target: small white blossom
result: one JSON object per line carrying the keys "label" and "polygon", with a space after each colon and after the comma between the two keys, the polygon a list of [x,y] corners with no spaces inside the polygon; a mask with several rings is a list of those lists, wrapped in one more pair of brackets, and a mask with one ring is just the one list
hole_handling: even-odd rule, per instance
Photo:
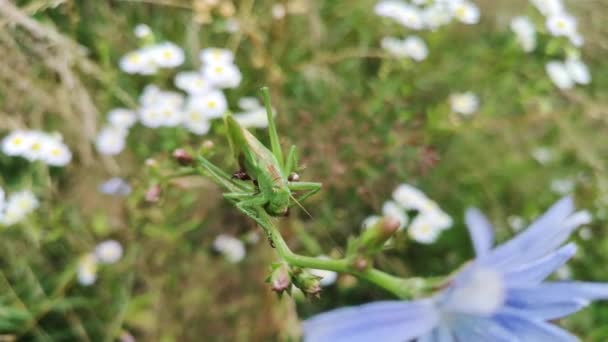
{"label": "small white blossom", "polygon": [[581,239],[586,240],[591,240],[592,236],[593,238],[593,233],[590,227],[582,227],[579,231],[579,235]]}
{"label": "small white blossom", "polygon": [[213,243],[214,249],[224,255],[227,260],[232,263],[237,263],[243,260],[246,254],[245,247],[241,240],[225,234],[221,234],[216,237]]}
{"label": "small white blossom", "polygon": [[95,143],[96,148],[99,153],[103,155],[116,155],[120,153],[125,148],[126,140],[126,136],[127,132],[123,129],[111,126],[107,126],[100,131],[96,138]]}
{"label": "small white blossom", "polygon": [[408,57],[413,59],[417,61],[421,61],[425,59],[428,55],[428,49],[424,41],[420,38],[416,36],[410,36],[403,40],[392,37],[384,37],[381,42],[381,46],[388,52],[393,55],[397,57]]}
{"label": "small white blossom", "polygon": [[78,265],[77,277],[80,284],[84,286],[88,286],[94,284],[97,278],[97,259],[93,253],[88,253],[80,258]]}
{"label": "small white blossom", "polygon": [[201,50],[200,55],[200,59],[203,64],[219,65],[224,64],[232,64],[234,60],[234,55],[231,50],[218,48],[212,47],[214,48],[208,48]]}
{"label": "small white blossom", "polygon": [[119,66],[121,70],[129,74],[139,74],[148,75],[156,73],[157,67],[153,60],[151,55],[148,50],[139,50],[130,52],[125,55],[120,59]]}
{"label": "small white blossom", "polygon": [[438,3],[434,3],[434,4],[423,9],[421,14],[423,19],[424,25],[427,29],[434,30],[450,23],[452,19],[452,13],[448,9],[446,5]]}
{"label": "small white blossom", "polygon": [[178,88],[183,90],[189,94],[194,95],[202,94],[207,93],[212,90],[210,82],[205,79],[201,73],[194,71],[190,71],[186,72],[182,72],[178,73],[175,77],[175,86]]}
{"label": "small white blossom", "polygon": [[569,37],[576,34],[577,30],[576,19],[570,15],[566,13],[559,13],[551,16],[547,18],[546,22],[546,26],[550,34],[554,36],[562,36]]}
{"label": "small white blossom", "polygon": [[135,36],[139,38],[143,38],[147,37],[152,34],[152,32],[149,26],[145,24],[139,24],[135,26],[134,31]]}
{"label": "small white blossom", "polygon": [[255,110],[259,109],[263,107],[262,105],[257,98],[253,97],[243,97],[239,99],[238,104],[239,108],[240,108],[245,111],[254,110]]}
{"label": "small white blossom", "polygon": [[121,108],[117,108],[110,111],[107,116],[107,119],[111,126],[125,129],[129,129],[131,127],[135,124],[137,120],[137,116],[135,112],[127,109]]}
{"label": "small white blossom", "polygon": [[182,113],[180,108],[173,105],[173,104],[164,102],[160,104],[156,109],[157,109],[161,118],[161,126],[170,127],[174,127],[182,123]]}
{"label": "small white blossom", "polygon": [[479,22],[480,14],[479,8],[474,4],[468,1],[452,1],[452,6],[453,16],[461,22],[467,24],[476,24]]}
{"label": "small white blossom", "polygon": [[203,135],[209,132],[211,124],[208,117],[204,115],[202,110],[196,105],[188,105],[183,112],[182,124],[191,132],[198,135]]}
{"label": "small white blossom", "polygon": [[526,221],[522,217],[514,215],[507,217],[508,224],[514,229],[512,230],[519,231],[526,227]]}
{"label": "small white blossom", "polygon": [[418,215],[413,221],[407,230],[410,237],[414,240],[420,243],[426,244],[430,244],[435,242],[438,238],[442,230],[434,224],[427,216],[423,215]]}
{"label": "small white blossom", "polygon": [[97,260],[101,263],[106,264],[111,264],[115,263],[120,260],[123,254],[123,250],[122,246],[118,241],[112,240],[107,240],[98,244],[95,249],[95,256]]}
{"label": "small white blossom", "polygon": [[47,164],[53,166],[65,166],[71,161],[72,155],[70,151],[66,145],[60,140],[56,138],[50,138],[45,141],[45,145],[43,151],[42,160]]}
{"label": "small white blossom", "polygon": [[8,135],[2,140],[2,151],[6,154],[10,156],[21,156],[30,145],[30,136],[29,132],[25,131],[18,130],[12,132]]}
{"label": "small white blossom", "polygon": [[474,93],[470,92],[460,93],[454,94],[450,96],[450,105],[453,112],[461,114],[467,116],[471,115],[477,111],[479,107],[479,99]]}
{"label": "small white blossom", "polygon": [[273,18],[279,20],[284,18],[286,14],[286,9],[284,5],[280,3],[279,3],[272,5],[271,11]]}
{"label": "small white blossom", "polygon": [[221,88],[236,88],[240,84],[242,77],[241,73],[237,66],[233,64],[207,64],[203,66],[202,71],[203,77],[210,82],[213,86]]}
{"label": "small white blossom", "polygon": [[408,184],[400,184],[394,191],[392,195],[394,200],[401,206],[407,209],[422,210],[428,206],[429,200],[427,196],[423,192],[416,188]]}
{"label": "small white blossom", "polygon": [[559,88],[564,90],[566,89],[570,89],[574,86],[574,82],[569,73],[567,68],[565,64],[559,61],[549,61],[545,66],[545,69],[549,77],[554,84]]}
{"label": "small white blossom", "polygon": [[380,1],[374,8],[377,15],[393,19],[404,27],[416,30],[420,30],[424,27],[424,23],[421,11],[417,7],[409,5],[405,3],[392,0],[388,0],[386,1]]}
{"label": "small white blossom", "polygon": [[191,97],[188,106],[191,110],[198,110],[205,118],[210,119],[222,117],[222,116],[228,109],[228,104],[225,96],[222,91],[216,90],[211,91],[211,92],[201,95],[195,97]]}
{"label": "small white blossom", "polygon": [[573,81],[579,84],[585,85],[591,83],[591,75],[586,64],[577,58],[569,58],[564,63],[565,67]]}
{"label": "small white blossom", "polygon": [[174,68],[181,65],[185,60],[185,56],[183,50],[178,46],[173,43],[169,42],[165,42],[149,47],[143,48],[149,50],[148,53],[150,53],[152,61],[154,62],[156,66],[163,68]]}
{"label": "small white blossom", "polygon": [[561,0],[530,0],[531,2],[542,14],[546,16],[558,14],[564,12],[564,7]]}
{"label": "small white blossom", "polygon": [[39,201],[31,191],[27,190],[23,190],[21,191],[10,194],[6,202],[4,211],[0,224],[7,226],[15,224],[21,221],[29,214],[39,207]]}
{"label": "small white blossom", "polygon": [[516,35],[518,41],[522,47],[525,52],[529,52],[533,51],[536,46],[536,31],[534,25],[531,20],[527,17],[523,16],[519,16],[512,19],[511,24],[511,29]]}

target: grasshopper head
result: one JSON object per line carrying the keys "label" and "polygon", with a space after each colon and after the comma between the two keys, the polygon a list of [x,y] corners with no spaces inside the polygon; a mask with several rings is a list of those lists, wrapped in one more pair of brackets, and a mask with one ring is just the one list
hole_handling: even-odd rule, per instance
{"label": "grasshopper head", "polygon": [[266,207],[266,211],[271,215],[276,216],[282,216],[286,215],[289,207],[289,203],[291,194],[289,189],[286,187],[282,187],[274,186],[272,189],[272,195]]}

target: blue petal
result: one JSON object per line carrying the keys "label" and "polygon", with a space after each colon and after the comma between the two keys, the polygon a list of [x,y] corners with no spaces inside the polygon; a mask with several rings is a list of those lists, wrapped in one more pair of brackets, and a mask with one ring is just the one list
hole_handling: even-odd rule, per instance
{"label": "blue petal", "polygon": [[483,214],[477,208],[468,208],[465,214],[466,225],[467,225],[469,232],[477,257],[482,257],[491,249],[494,241],[494,235],[492,226]]}
{"label": "blue petal", "polygon": [[378,302],[355,307],[338,309],[315,316],[303,323],[304,340],[308,342],[343,341],[394,341],[399,342],[411,340],[420,337],[434,328],[438,324],[439,314],[430,300],[421,300],[416,302],[393,301]]}
{"label": "blue petal", "polygon": [[518,340],[524,342],[548,341],[555,342],[575,342],[579,339],[566,331],[548,323],[536,320],[533,319],[514,310],[505,309],[501,313],[496,315],[495,319],[499,321],[502,326],[514,333]]}
{"label": "blue petal", "polygon": [[419,338],[416,342],[455,342],[455,339],[450,329],[443,324],[434,329],[429,333]]}
{"label": "blue petal", "polygon": [[518,289],[509,291],[507,300],[505,306],[519,311],[528,316],[543,320],[552,320],[568,316],[580,310],[589,304],[588,300],[577,298],[547,298],[541,299],[535,296],[531,296],[527,290]]}
{"label": "blue petal", "polygon": [[459,317],[454,319],[450,322],[450,326],[458,341],[475,342],[484,342],[488,341],[499,342],[514,342],[518,341],[515,334],[502,326],[491,318],[484,318],[472,316],[459,315]]}
{"label": "blue petal", "polygon": [[576,253],[576,246],[573,242],[562,247],[558,250],[538,260],[506,273],[505,278],[508,286],[526,285],[539,283],[564,264]]}
{"label": "blue petal", "polygon": [[578,220],[567,220],[574,210],[574,206],[571,197],[566,197],[555,204],[540,218],[535,221],[527,230],[497,248],[488,255],[482,262],[487,266],[493,266],[508,272],[509,268],[517,267],[523,264],[531,262],[538,258],[543,257],[557,248],[567,240],[572,232],[578,225]]}

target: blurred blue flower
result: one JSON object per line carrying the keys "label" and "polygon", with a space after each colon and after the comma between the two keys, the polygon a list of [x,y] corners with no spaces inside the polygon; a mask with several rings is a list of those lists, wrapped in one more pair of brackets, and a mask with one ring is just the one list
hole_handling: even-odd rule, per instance
{"label": "blurred blue flower", "polygon": [[117,177],[114,177],[98,185],[98,191],[104,194],[114,196],[128,196],[131,192],[131,187],[125,179]]}
{"label": "blurred blue flower", "polygon": [[491,225],[477,209],[467,209],[466,221],[477,257],[465,266],[448,282],[444,288],[430,298],[412,301],[383,301],[350,308],[342,308],[318,315],[304,322],[303,327],[305,341],[408,341],[415,340],[419,342],[486,341],[578,341],[576,337],[549,322],[579,311],[594,299],[608,299],[608,283],[570,282],[544,282],[545,278],[567,262],[577,252],[574,243],[563,245],[577,227],[590,221],[590,215],[585,211],[575,212],[572,198],[566,197],[555,204],[541,217],[534,222],[523,232],[504,244],[492,249],[494,238]]}

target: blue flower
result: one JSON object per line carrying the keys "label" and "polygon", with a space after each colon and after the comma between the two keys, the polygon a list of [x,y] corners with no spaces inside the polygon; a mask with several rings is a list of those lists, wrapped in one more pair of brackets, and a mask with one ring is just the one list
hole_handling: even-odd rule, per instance
{"label": "blue flower", "polygon": [[415,340],[419,342],[490,341],[578,341],[576,337],[549,322],[571,314],[578,311],[596,299],[608,299],[608,283],[570,282],[544,282],[547,277],[571,258],[576,253],[576,246],[572,243],[564,245],[574,230],[581,225],[589,222],[590,218],[587,212],[575,212],[572,198],[566,197],[558,202],[520,234],[492,250],[494,238],[491,225],[477,209],[467,209],[466,220],[477,256],[454,276],[443,289],[429,298],[412,301],[383,301],[350,308],[342,308],[318,315],[304,322],[303,327],[305,341],[311,342],[324,341],[408,341]]}

